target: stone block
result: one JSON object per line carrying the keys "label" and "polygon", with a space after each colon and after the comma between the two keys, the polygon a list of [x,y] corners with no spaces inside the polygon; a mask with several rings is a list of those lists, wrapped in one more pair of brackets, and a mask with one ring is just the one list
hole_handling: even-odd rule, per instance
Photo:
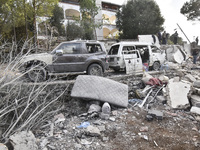
{"label": "stone block", "polygon": [[169,84],[167,86],[169,104],[170,104],[172,108],[178,108],[179,106],[183,106],[187,104],[189,104],[188,98],[187,95],[189,93],[191,85],[187,83],[181,82],[173,82],[173,80],[172,78],[169,82]]}
{"label": "stone block", "polygon": [[198,88],[200,88],[200,80],[197,80],[193,83],[193,87]]}
{"label": "stone block", "polygon": [[193,106],[190,110],[191,113],[199,114],[200,116],[200,108],[198,107]]}
{"label": "stone block", "polygon": [[111,104],[123,107],[127,107],[128,105],[128,86],[124,84],[114,81],[113,80],[97,76],[81,75],[79,75],[76,80],[72,90],[71,92],[71,96],[74,97],[78,98],[82,98],[86,100],[96,100],[104,102],[107,102]]}
{"label": "stone block", "polygon": [[192,93],[191,98],[191,100],[190,98],[192,106],[200,107],[200,96],[198,95],[193,95]]}
{"label": "stone block", "polygon": [[36,143],[36,139],[34,135],[31,131],[23,131],[21,132],[13,134],[15,135],[10,136],[10,140],[12,145],[14,148],[14,150],[34,150],[38,149],[38,147]]}
{"label": "stone block", "polygon": [[187,81],[194,82],[196,81],[195,77],[190,74],[188,74],[184,77],[187,79],[189,80]]}
{"label": "stone block", "polygon": [[156,110],[149,110],[147,115],[149,115],[153,117],[153,118],[157,118],[158,120],[162,120],[163,118],[163,112]]}

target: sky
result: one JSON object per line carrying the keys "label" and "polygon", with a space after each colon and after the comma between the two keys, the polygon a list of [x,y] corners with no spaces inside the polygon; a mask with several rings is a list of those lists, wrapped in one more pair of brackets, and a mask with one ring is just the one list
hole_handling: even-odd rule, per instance
{"label": "sky", "polygon": [[[193,42],[198,35],[200,38],[200,22],[195,22],[187,21],[187,18],[179,12],[184,3],[188,1],[188,2],[191,0],[155,0],[159,7],[161,12],[161,14],[165,19],[165,21],[163,26],[167,33],[168,33],[171,35],[175,32],[175,28],[176,29],[180,37],[185,41],[187,41],[187,43],[189,43],[185,35],[186,35],[191,43],[192,42]],[[128,0],[102,0],[105,1],[117,4],[123,4]],[[179,25],[183,31],[182,33],[180,29],[178,26]],[[184,35],[183,32],[185,33],[186,34]]]}

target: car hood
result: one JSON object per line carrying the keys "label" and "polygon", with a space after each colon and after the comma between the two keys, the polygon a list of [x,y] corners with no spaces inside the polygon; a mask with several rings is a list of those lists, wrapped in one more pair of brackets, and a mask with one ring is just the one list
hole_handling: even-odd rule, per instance
{"label": "car hood", "polygon": [[52,64],[52,58],[53,58],[52,54],[46,53],[42,53],[38,54],[33,54],[25,56],[24,55],[20,61],[21,64],[31,61],[40,61],[46,63],[48,66],[48,64]]}

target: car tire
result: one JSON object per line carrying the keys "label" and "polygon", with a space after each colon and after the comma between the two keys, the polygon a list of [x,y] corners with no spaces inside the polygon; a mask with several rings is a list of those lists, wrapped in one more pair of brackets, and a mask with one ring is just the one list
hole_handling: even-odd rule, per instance
{"label": "car tire", "polygon": [[27,75],[29,79],[33,82],[41,82],[46,80],[47,78],[47,73],[44,67],[45,66],[37,65],[31,65],[27,70]]}
{"label": "car tire", "polygon": [[158,71],[160,68],[160,63],[158,62],[154,62],[152,68],[153,70]]}
{"label": "car tire", "polygon": [[102,76],[103,76],[103,68],[98,64],[93,64],[89,66],[87,73],[89,75]]}

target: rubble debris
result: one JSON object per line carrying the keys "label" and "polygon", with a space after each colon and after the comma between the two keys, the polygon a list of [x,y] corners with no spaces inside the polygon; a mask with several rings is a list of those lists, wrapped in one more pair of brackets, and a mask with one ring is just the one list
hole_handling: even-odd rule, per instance
{"label": "rubble debris", "polygon": [[96,127],[90,125],[90,127],[89,125],[86,129],[87,134],[91,136],[100,136],[101,134],[100,135],[100,130]]}
{"label": "rubble debris", "polygon": [[103,104],[102,108],[102,112],[100,113],[100,117],[103,119],[107,119],[105,120],[109,119],[111,111],[111,106],[110,108],[109,102],[108,104],[107,102]]}
{"label": "rubble debris", "polygon": [[168,61],[181,64],[183,61],[187,59],[187,57],[186,53],[181,46],[177,45],[168,45],[164,47],[163,47],[166,51],[166,57]]}
{"label": "rubble debris", "polygon": [[152,92],[153,90],[151,88],[150,90],[146,96],[143,101],[139,106],[141,109],[143,107],[147,100],[149,96]]}
{"label": "rubble debris", "polygon": [[186,76],[185,74],[185,78],[189,80],[187,81],[194,82],[196,81],[195,76],[194,78],[191,74],[187,74]]}
{"label": "rubble debris", "polygon": [[88,112],[89,113],[100,112],[101,111],[101,107],[100,106],[96,104],[91,104],[93,105],[90,105]]}
{"label": "rubble debris", "polygon": [[197,80],[193,83],[193,87],[198,88],[200,88],[200,80]]}
{"label": "rubble debris", "polygon": [[200,115],[200,108],[198,107],[192,106],[190,110],[191,113],[194,113]]}
{"label": "rubble debris", "polygon": [[0,144],[0,150],[8,150],[7,146],[1,143]]}
{"label": "rubble debris", "polygon": [[162,120],[163,118],[163,112],[156,110],[148,110],[147,117],[147,119],[149,119],[148,116],[149,118],[151,115],[151,119],[155,118],[159,120]]}
{"label": "rubble debris", "polygon": [[140,127],[139,131],[142,132],[147,132],[149,130],[148,126],[143,126],[141,127]]}
{"label": "rubble debris", "polygon": [[[173,82],[173,79],[170,79],[169,82],[168,86],[167,84],[168,97],[169,105],[173,108],[177,108],[182,105],[183,106],[187,104],[189,104],[188,97],[187,99],[187,94],[189,93],[191,85],[185,82],[179,81],[181,82]],[[177,92],[177,91],[181,91],[182,92]]]}
{"label": "rubble debris", "polygon": [[107,102],[111,104],[123,107],[127,107],[128,105],[128,86],[124,84],[114,81],[113,80],[97,76],[79,75],[76,80],[72,90],[71,92],[71,96],[73,97],[82,98],[88,100],[94,99],[92,100],[98,100],[103,102]]}
{"label": "rubble debris", "polygon": [[31,131],[23,131],[21,132],[16,133],[12,135],[11,135],[9,139],[11,143],[14,148],[14,150],[34,150],[38,149],[38,147],[36,143],[36,139],[34,135]]}

